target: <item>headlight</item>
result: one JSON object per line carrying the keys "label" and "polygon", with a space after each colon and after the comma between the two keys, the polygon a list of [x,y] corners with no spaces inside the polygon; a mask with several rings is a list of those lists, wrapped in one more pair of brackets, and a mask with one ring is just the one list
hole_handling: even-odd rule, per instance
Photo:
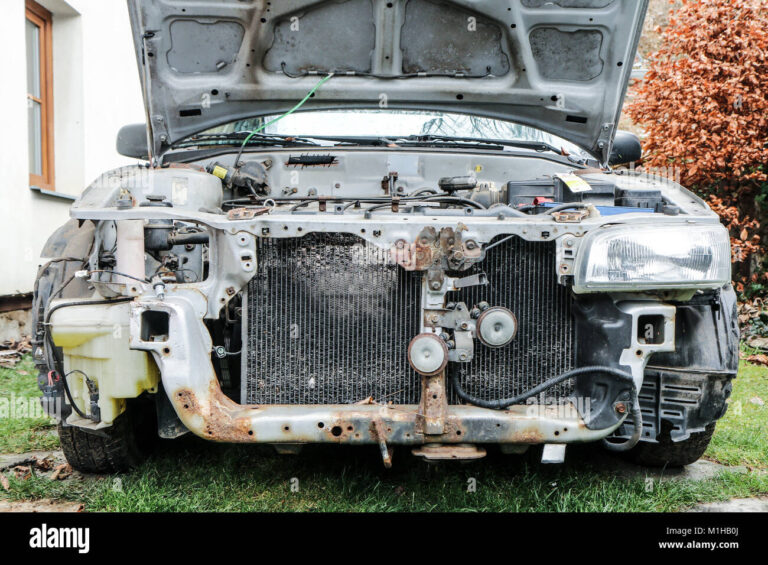
{"label": "headlight", "polygon": [[730,281],[730,243],[727,231],[721,224],[713,225],[646,226],[640,227],[623,226],[607,228],[589,233],[580,247],[575,267],[574,291],[578,293],[594,291],[669,288],[714,288]]}

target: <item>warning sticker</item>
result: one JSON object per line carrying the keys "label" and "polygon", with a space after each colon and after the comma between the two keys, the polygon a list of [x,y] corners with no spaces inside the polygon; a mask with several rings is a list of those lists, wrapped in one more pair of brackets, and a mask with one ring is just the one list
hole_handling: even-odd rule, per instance
{"label": "warning sticker", "polygon": [[570,190],[571,192],[576,193],[584,192],[592,190],[591,186],[582,178],[572,173],[559,173],[555,175],[563,181]]}

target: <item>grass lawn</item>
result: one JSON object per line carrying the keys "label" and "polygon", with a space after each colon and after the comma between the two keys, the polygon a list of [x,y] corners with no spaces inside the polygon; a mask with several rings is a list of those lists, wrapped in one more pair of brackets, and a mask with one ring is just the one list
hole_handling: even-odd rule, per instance
{"label": "grass lawn", "polygon": [[[618,462],[595,445],[569,446],[565,465],[543,466],[538,463],[539,450],[533,447],[525,456],[506,456],[491,451],[486,459],[474,463],[431,466],[414,459],[404,448],[396,452],[393,470],[384,470],[375,447],[310,446],[299,456],[278,456],[267,446],[243,446],[211,444],[193,437],[162,442],[155,457],[131,474],[53,482],[41,475],[20,481],[7,471],[11,491],[0,490],[0,498],[23,499],[47,498],[83,502],[87,511],[570,511],[675,511],[703,502],[768,494],[768,407],[749,402],[754,396],[768,401],[768,368],[744,364],[735,385],[731,408],[720,424],[706,457],[730,466],[745,465],[753,469],[745,474],[728,470],[706,481],[666,480],[621,472],[632,467]],[[46,423],[34,420],[14,423],[0,422],[0,452],[27,450],[55,446]],[[35,387],[33,374],[27,361],[18,368],[28,372],[11,385],[11,370],[0,373],[0,395],[30,393]]]}
{"label": "grass lawn", "polygon": [[0,453],[19,453],[35,450],[57,449],[59,445],[53,421],[47,417],[37,418],[17,417],[30,414],[29,409],[37,409],[40,402],[36,400],[40,395],[36,380],[37,373],[30,355],[25,357],[13,370],[0,368]]}

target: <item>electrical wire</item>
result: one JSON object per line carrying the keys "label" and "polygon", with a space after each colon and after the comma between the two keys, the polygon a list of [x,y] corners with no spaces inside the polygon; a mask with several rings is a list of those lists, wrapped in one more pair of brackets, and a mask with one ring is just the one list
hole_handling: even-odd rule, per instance
{"label": "electrical wire", "polygon": [[552,214],[564,210],[577,208],[578,209],[588,208],[588,204],[580,202],[575,202],[573,203],[568,203],[560,204],[550,208],[546,212],[546,214]]}
{"label": "electrical wire", "polygon": [[86,373],[77,369],[75,369],[65,374],[61,379],[65,393],[69,401],[71,406],[79,416],[85,419],[92,419],[79,408],[75,402],[67,381],[67,377],[74,373],[78,373],[82,374],[86,381],[86,383],[92,382]]}
{"label": "electrical wire", "polygon": [[[72,302],[62,303],[51,306],[45,314],[43,326],[44,334],[44,340],[48,347],[44,347],[44,351],[46,355],[48,367],[60,376],[65,374],[63,370],[63,361],[58,355],[50,330],[50,319],[53,313],[60,309],[68,307],[90,305],[108,305],[132,301],[133,298],[124,297],[115,299],[101,300],[85,300]],[[83,418],[88,418],[75,404],[70,391],[65,377],[62,378],[64,389],[74,410]]]}
{"label": "electrical wire", "polygon": [[113,270],[98,269],[89,271],[89,275],[95,273],[103,273],[116,275],[131,279],[146,284],[151,284],[151,281],[145,277],[144,279],[137,277],[121,272]]}
{"label": "electrical wire", "polygon": [[313,96],[316,91],[335,74],[330,73],[316,84],[306,95],[301,101],[292,108],[283,114],[272,120],[263,124],[249,133],[249,134],[244,140],[235,159],[235,167],[237,167],[245,147],[253,136],[260,131],[293,113],[304,105],[309,98]]}

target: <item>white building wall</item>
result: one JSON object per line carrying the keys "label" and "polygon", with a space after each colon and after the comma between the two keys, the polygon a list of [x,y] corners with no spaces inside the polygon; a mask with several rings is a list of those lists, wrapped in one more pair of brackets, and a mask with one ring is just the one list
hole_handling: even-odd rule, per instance
{"label": "white building wall", "polygon": [[[76,196],[102,172],[134,161],[116,154],[115,141],[119,128],[126,124],[144,121],[141,90],[125,0],[37,0],[53,14],[53,52],[55,189],[58,194]],[[68,219],[71,201],[34,192],[29,188],[27,121],[25,33],[25,0],[1,0],[3,11],[0,20],[0,52],[4,53],[0,93],[0,296],[31,292],[42,248],[50,233]]]}

